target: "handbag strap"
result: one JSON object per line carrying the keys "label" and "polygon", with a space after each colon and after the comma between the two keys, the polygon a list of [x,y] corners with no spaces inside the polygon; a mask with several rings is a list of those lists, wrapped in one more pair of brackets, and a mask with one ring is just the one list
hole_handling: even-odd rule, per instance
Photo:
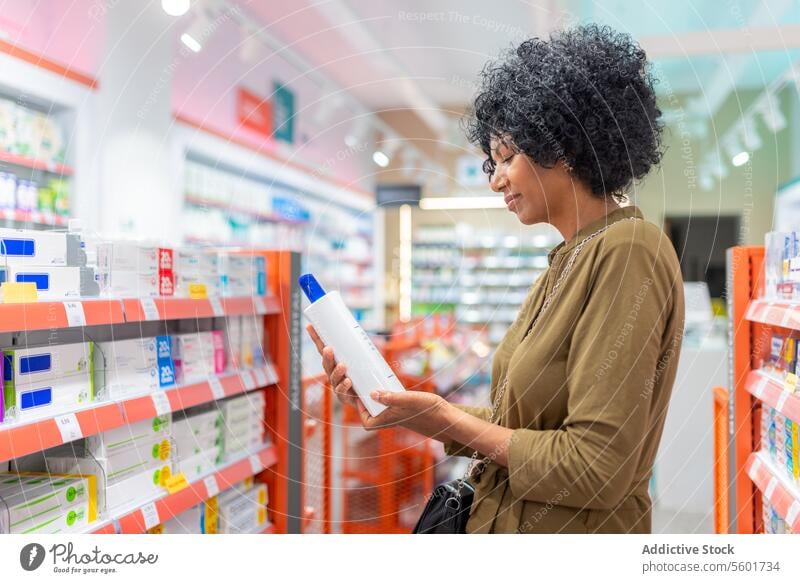
{"label": "handbag strap", "polygon": [[[523,341],[530,335],[542,316],[547,310],[563,282],[571,271],[578,256],[587,243],[603,233],[616,223],[611,223],[603,227],[581,240],[574,249],[550,292],[546,297],[540,309],[531,323],[524,337]],[[497,421],[496,416],[508,385],[508,374],[507,372],[494,400],[488,422],[493,424]],[[463,485],[473,473],[479,453],[474,451],[464,475],[458,481],[458,486],[455,496],[457,503],[460,499]],[[484,464],[492,463],[490,457],[486,456],[479,464]],[[640,217],[632,216],[628,220],[638,220]]]}

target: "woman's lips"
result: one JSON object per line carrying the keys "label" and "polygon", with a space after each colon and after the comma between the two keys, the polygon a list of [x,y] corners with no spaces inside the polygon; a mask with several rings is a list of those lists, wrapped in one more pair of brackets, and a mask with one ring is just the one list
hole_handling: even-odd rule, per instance
{"label": "woman's lips", "polygon": [[504,196],[504,200],[505,204],[509,207],[511,207],[512,202],[515,203],[517,199],[521,196],[518,192],[514,194],[507,194]]}

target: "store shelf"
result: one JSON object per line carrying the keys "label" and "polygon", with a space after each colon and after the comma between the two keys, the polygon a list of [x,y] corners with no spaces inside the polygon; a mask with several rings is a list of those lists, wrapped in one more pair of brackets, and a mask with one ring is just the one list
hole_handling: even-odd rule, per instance
{"label": "store shelf", "polygon": [[766,453],[759,451],[751,454],[746,465],[747,474],[756,486],[784,520],[789,524],[794,532],[800,532],[800,489],[795,485],[789,482],[775,467]]}
{"label": "store shelf", "polygon": [[221,210],[227,213],[250,217],[258,221],[274,223],[281,223],[295,225],[301,225],[306,223],[306,221],[296,220],[292,220],[269,213],[264,212],[228,204],[223,202],[206,199],[200,196],[191,194],[186,194],[184,198],[184,202],[190,205]]}
{"label": "store shelf", "polygon": [[[193,506],[210,498],[206,483],[207,476],[190,484],[185,488],[175,493],[166,495],[141,505],[139,508],[104,520],[100,523],[92,524],[87,532],[95,534],[140,534],[146,532],[145,521],[142,509],[151,504],[155,506],[159,522],[164,522],[180,514]],[[220,493],[245,479],[273,466],[279,460],[276,446],[268,445],[258,451],[226,465],[213,473]]]}
{"label": "store shelf", "polygon": [[80,304],[86,326],[125,323],[122,307],[122,302],[117,300],[93,299],[91,300],[78,300],[74,302],[47,302],[12,304],[0,304],[0,332],[10,332],[40,330],[69,327],[70,321],[67,310],[68,304]]}
{"label": "store shelf", "polygon": [[164,297],[152,298],[158,313],[158,318],[148,317],[142,299],[131,299],[123,300],[125,322],[138,322],[150,319],[158,319],[165,320],[244,315],[252,314],[265,315],[279,313],[280,307],[278,299],[273,296],[256,296],[254,297],[235,297],[225,298],[195,299]]}
{"label": "store shelf", "polygon": [[800,330],[800,302],[780,301],[772,301],[764,299],[757,299],[750,302],[745,315],[745,319],[755,322],[788,328],[796,330]]}
{"label": "store shelf", "polygon": [[780,413],[795,422],[800,424],[800,395],[785,390],[782,380],[765,371],[753,370],[748,375],[745,381],[745,389],[754,396]]}
{"label": "store shelf", "polygon": [[68,217],[63,216],[48,212],[32,211],[28,211],[16,209],[10,209],[0,209],[0,217],[8,221],[46,226],[66,227],[69,221]]}
{"label": "store shelf", "polygon": [[30,157],[13,154],[5,151],[0,151],[0,163],[4,163],[31,169],[43,171],[63,176],[70,176],[74,174],[73,169],[67,165],[35,159]]}
{"label": "store shelf", "polygon": [[[166,297],[138,299],[91,299],[57,302],[44,302],[13,304],[0,304],[0,333],[64,328],[81,325],[75,322],[82,320],[86,326],[108,325],[159,319],[164,320],[253,314],[268,315],[280,313],[280,304],[275,296],[257,296],[210,299],[187,299]],[[157,317],[149,308],[150,303],[156,307]]]}
{"label": "store shelf", "polygon": [[[153,394],[149,393],[124,400],[94,404],[90,407],[69,413],[63,413],[54,417],[20,424],[10,423],[0,426],[0,462],[8,460],[63,444],[64,440],[57,424],[57,420],[73,414],[77,420],[81,433],[84,437],[155,417],[158,413]],[[229,397],[251,390],[276,384],[278,380],[277,372],[271,364],[259,369],[258,374],[253,370],[242,371],[218,377],[221,392],[215,395],[217,388],[207,381],[176,387],[157,394],[166,394],[172,412],[214,401],[216,397]]]}

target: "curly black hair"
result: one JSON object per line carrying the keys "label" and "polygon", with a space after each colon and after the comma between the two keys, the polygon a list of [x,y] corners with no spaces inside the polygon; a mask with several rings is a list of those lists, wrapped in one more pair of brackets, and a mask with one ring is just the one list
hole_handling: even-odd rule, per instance
{"label": "curly black hair", "polygon": [[467,137],[488,156],[483,168],[490,176],[496,168],[491,156],[490,141],[496,139],[527,155],[539,165],[550,168],[563,160],[572,170],[572,175],[589,186],[594,196],[623,198],[633,182],[642,178],[660,161],[662,153],[661,138],[663,127],[654,89],[655,79],[651,74],[644,50],[628,35],[619,33],[606,26],[587,25],[555,33],[547,40],[532,38],[506,53],[500,60],[487,64],[481,74],[479,91],[475,99],[472,114],[465,121]]}

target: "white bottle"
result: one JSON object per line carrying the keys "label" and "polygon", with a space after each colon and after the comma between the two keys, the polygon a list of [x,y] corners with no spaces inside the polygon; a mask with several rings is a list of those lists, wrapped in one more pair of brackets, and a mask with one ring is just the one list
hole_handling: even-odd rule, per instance
{"label": "white bottle", "polygon": [[378,390],[394,392],[403,392],[404,388],[378,350],[347,308],[337,291],[326,293],[312,274],[306,274],[299,278],[300,286],[311,303],[304,311],[325,344],[333,347],[335,359],[347,366],[347,376],[352,380],[353,388],[371,416],[376,416],[387,408],[374,400],[369,395],[374,391]]}

